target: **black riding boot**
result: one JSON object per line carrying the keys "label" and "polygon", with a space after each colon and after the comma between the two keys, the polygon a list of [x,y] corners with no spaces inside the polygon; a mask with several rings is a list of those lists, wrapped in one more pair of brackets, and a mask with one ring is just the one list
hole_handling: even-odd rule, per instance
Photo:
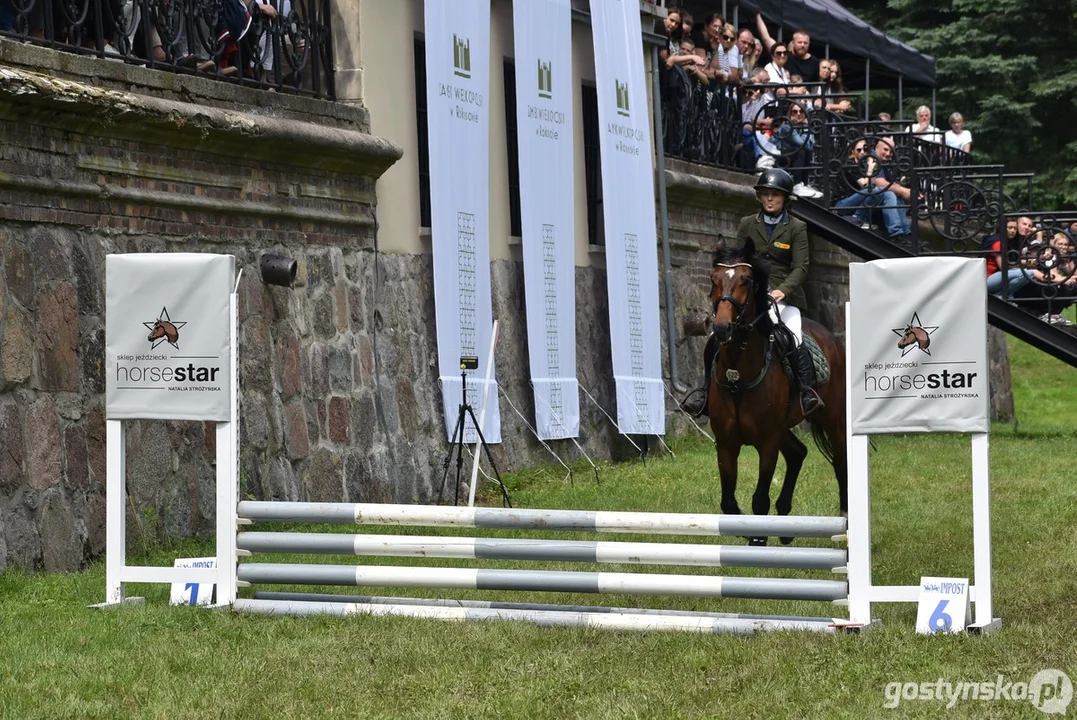
{"label": "black riding boot", "polygon": [[815,378],[814,367],[810,353],[807,347],[802,344],[794,354],[797,376],[800,387],[800,402],[803,415],[807,417],[826,406],[813,386]]}
{"label": "black riding boot", "polygon": [[717,349],[717,343],[715,336],[711,333],[704,349],[704,364],[705,372],[703,385],[688,392],[680,404],[681,409],[692,417],[697,418],[708,416],[708,402],[711,377],[711,368]]}

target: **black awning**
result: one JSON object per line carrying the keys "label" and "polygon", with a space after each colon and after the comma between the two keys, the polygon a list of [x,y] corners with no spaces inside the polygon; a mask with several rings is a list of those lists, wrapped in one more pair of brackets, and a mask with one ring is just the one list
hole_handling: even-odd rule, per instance
{"label": "black awning", "polygon": [[[811,35],[813,54],[822,56],[822,46],[828,44],[849,53],[872,60],[873,75],[876,68],[902,75],[911,82],[929,87],[935,87],[935,59],[891,37],[857,17],[834,0],[742,0],[728,3],[728,21],[732,21],[732,5],[740,5],[739,25],[755,31],[754,15],[760,11],[767,22],[772,36],[777,37],[779,26],[788,30],[803,29]],[[697,10],[721,11],[721,0],[688,0],[679,4],[692,9],[697,21],[702,23],[702,16]],[[791,39],[786,32],[786,41]]]}

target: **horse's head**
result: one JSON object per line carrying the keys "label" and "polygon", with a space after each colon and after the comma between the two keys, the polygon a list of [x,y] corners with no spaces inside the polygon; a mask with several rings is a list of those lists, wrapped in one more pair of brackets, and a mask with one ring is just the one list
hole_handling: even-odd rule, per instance
{"label": "horse's head", "polygon": [[769,308],[767,297],[768,269],[755,255],[754,242],[749,238],[743,247],[720,246],[715,255],[711,276],[712,286],[710,295],[713,311],[712,321],[714,331],[720,343],[728,343],[736,331],[749,329],[754,325],[771,324],[767,312]]}
{"label": "horse's head", "polygon": [[929,341],[927,333],[920,328],[909,324],[906,327],[901,338],[897,344],[898,349],[903,349],[917,343],[921,349],[925,349]]}
{"label": "horse's head", "polygon": [[175,325],[168,321],[158,318],[155,322],[148,337],[148,341],[153,341],[164,337],[169,343],[175,344],[178,340],[179,332]]}
{"label": "horse's head", "polygon": [[166,334],[163,321],[161,319],[157,319],[151,329],[151,331],[147,339],[149,342],[157,339],[164,338]]}

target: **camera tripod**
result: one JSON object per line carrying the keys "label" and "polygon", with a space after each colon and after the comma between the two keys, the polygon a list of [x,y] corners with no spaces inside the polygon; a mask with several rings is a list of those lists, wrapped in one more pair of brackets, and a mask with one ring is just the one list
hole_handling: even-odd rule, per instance
{"label": "camera tripod", "polygon": [[506,487],[501,479],[496,465],[483,435],[481,427],[467,398],[467,381],[466,370],[462,370],[461,374],[462,384],[462,401],[459,408],[457,421],[450,442],[449,450],[444,462],[444,470],[437,503],[441,504],[447,476],[455,453],[456,459],[456,482],[454,494],[454,505],[458,504],[459,496],[460,480],[463,464],[464,431],[466,419],[470,418],[475,428],[482,448],[492,468],[496,481],[500,488],[504,502],[508,507],[512,507]]}

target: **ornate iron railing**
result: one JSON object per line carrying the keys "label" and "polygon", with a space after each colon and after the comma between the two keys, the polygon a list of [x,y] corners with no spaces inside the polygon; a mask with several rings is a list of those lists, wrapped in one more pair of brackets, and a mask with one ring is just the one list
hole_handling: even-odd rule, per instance
{"label": "ornate iron railing", "polygon": [[255,0],[248,11],[245,0],[0,0],[0,36],[113,60],[179,72],[188,72],[258,87],[333,99],[333,60],[330,20],[330,0]]}

